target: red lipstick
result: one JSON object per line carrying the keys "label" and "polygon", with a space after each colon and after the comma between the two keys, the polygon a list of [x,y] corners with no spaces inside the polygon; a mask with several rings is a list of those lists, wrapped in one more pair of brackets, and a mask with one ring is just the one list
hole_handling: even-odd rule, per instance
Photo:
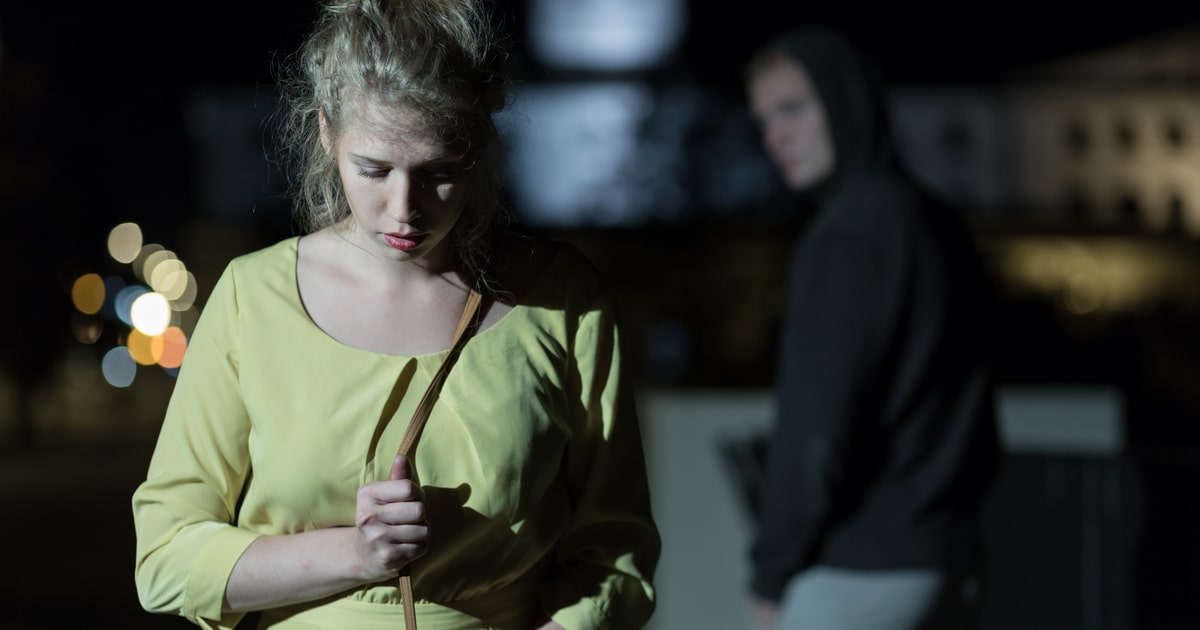
{"label": "red lipstick", "polygon": [[401,251],[408,251],[415,248],[425,239],[426,235],[418,233],[413,233],[404,235],[397,233],[383,234],[384,241],[390,246]]}

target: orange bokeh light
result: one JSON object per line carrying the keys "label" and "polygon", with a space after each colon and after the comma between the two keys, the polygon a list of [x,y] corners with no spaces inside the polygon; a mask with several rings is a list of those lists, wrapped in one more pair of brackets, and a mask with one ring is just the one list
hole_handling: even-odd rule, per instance
{"label": "orange bokeh light", "polygon": [[151,354],[157,358],[157,363],[164,368],[176,368],[181,365],[187,346],[186,336],[179,327],[169,327],[160,335],[153,337],[151,341]]}
{"label": "orange bokeh light", "polygon": [[103,305],[105,296],[105,287],[102,279],[98,274],[90,273],[81,276],[74,281],[71,292],[73,304],[80,312],[90,315],[98,313]]}
{"label": "orange bokeh light", "polygon": [[130,332],[126,341],[126,345],[132,358],[137,363],[141,365],[153,365],[157,362],[152,349],[153,338],[134,328]]}

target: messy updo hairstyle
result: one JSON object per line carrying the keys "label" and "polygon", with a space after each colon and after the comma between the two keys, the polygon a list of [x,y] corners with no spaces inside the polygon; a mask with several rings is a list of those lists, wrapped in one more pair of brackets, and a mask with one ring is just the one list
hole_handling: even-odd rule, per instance
{"label": "messy updo hairstyle", "polygon": [[507,48],[492,14],[477,0],[328,0],[322,3],[317,21],[298,52],[276,68],[283,101],[282,115],[278,120],[279,148],[288,171],[296,223],[307,233],[338,224],[351,215],[334,156],[324,148],[321,137],[320,114],[324,114],[331,146],[335,146],[343,131],[348,109],[355,101],[416,111],[430,123],[444,143],[463,152],[465,206],[451,238],[466,273],[480,279],[486,269],[493,233],[510,220],[499,200],[500,184],[498,134],[492,116],[506,105]]}

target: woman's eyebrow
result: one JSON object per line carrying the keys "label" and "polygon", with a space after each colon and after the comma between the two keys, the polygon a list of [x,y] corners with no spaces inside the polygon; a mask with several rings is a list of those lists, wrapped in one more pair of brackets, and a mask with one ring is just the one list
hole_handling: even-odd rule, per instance
{"label": "woman's eyebrow", "polygon": [[[444,165],[455,164],[461,161],[462,156],[454,153],[448,153],[443,155],[435,157],[422,161],[421,164],[426,165],[440,166]],[[349,152],[348,155],[350,159],[356,162],[364,162],[380,166],[391,166],[392,162],[388,160],[357,153]]]}
{"label": "woman's eyebrow", "polygon": [[379,165],[386,165],[391,163],[387,160],[358,153],[350,152],[349,157],[354,160],[360,162],[367,162]]}

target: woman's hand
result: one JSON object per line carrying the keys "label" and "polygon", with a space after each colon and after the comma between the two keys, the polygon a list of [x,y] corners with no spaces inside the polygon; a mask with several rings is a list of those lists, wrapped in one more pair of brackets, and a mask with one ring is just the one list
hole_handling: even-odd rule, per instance
{"label": "woman's hand", "polygon": [[291,534],[261,536],[252,542],[236,563],[227,584],[223,610],[231,612],[263,609],[320,598],[357,586],[396,576],[404,566],[425,553],[428,534],[425,505],[421,500],[421,490],[412,480],[408,458],[398,457],[394,460],[389,480],[362,485],[357,494],[355,527],[334,527]]}
{"label": "woman's hand", "polygon": [[356,549],[362,564],[363,576],[371,581],[396,576],[404,566],[423,555],[427,550],[428,527],[425,506],[422,501],[420,487],[412,480],[411,463],[406,456],[398,456],[394,459],[389,480],[367,483],[358,490],[355,522],[357,530]]}

